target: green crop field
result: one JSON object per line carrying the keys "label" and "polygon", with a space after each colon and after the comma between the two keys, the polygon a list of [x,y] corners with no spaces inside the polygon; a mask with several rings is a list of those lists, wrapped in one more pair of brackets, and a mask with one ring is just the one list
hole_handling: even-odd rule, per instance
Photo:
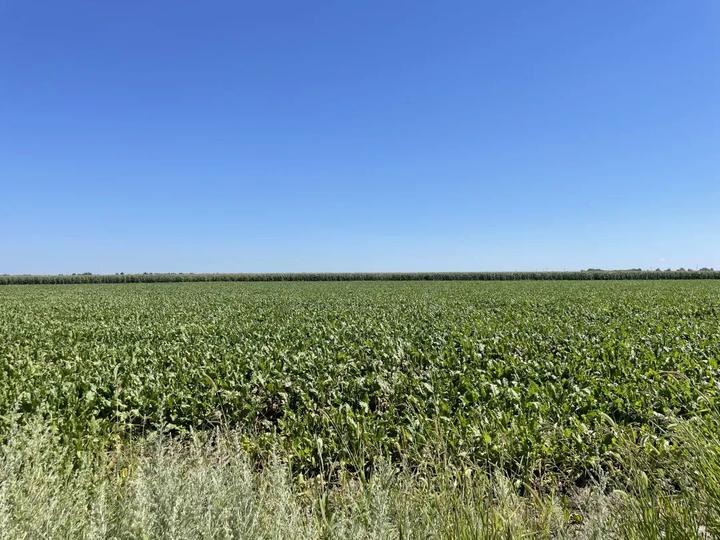
{"label": "green crop field", "polygon": [[[0,288],[0,422],[4,443],[0,482],[0,518],[18,536],[82,534],[101,523],[103,536],[172,535],[156,490],[169,477],[208,496],[192,506],[217,537],[271,536],[280,522],[306,536],[373,536],[377,536],[590,535],[593,527],[620,537],[693,532],[720,534],[717,426],[720,395],[720,281],[619,281],[286,282],[45,285],[10,285]],[[265,523],[255,515],[256,530],[222,517],[211,501],[241,488],[232,459],[240,459],[253,490],[252,509],[281,513],[288,519]],[[257,490],[282,489],[286,507],[272,509]],[[67,514],[47,502],[70,488],[76,486]],[[155,517],[147,523],[128,514],[135,504]],[[59,473],[39,481],[31,462]],[[53,506],[45,516],[27,515],[32,504]],[[197,528],[179,529],[174,537],[208,535]],[[386,514],[379,515],[371,496],[386,497]],[[40,495],[29,496],[31,482],[39,482]],[[106,486],[100,499],[88,485]],[[589,492],[603,499],[582,505]],[[138,494],[141,479],[153,488]],[[106,500],[102,516],[91,509]]]}

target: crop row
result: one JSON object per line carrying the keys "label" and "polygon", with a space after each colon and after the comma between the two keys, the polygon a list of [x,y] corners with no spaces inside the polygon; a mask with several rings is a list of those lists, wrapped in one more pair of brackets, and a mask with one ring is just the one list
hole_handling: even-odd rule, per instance
{"label": "crop row", "polygon": [[598,270],[547,272],[441,272],[395,273],[204,273],[196,274],[192,273],[94,274],[88,273],[64,275],[0,275],[0,285],[45,284],[84,284],[95,283],[99,284],[185,282],[244,282],[267,281],[273,282],[296,281],[484,281],[567,280],[675,280],[698,279],[720,279],[720,272],[711,269],[691,270],[635,270],[608,271]]}

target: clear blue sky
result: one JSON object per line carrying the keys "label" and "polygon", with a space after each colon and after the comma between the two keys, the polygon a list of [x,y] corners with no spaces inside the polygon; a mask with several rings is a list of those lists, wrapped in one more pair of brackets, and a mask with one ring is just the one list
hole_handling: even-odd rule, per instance
{"label": "clear blue sky", "polygon": [[43,2],[0,0],[0,273],[34,273],[178,271],[340,271],[574,269],[590,267],[720,267],[720,3],[716,1],[395,1],[269,2],[86,1]]}

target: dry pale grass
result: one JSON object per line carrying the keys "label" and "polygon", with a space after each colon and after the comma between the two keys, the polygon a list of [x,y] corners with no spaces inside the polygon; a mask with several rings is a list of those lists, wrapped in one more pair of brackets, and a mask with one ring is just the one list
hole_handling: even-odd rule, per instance
{"label": "dry pale grass", "polygon": [[341,473],[331,487],[319,478],[305,479],[291,476],[290,467],[277,456],[260,471],[242,451],[238,440],[231,432],[210,440],[174,441],[150,438],[108,453],[69,451],[50,430],[35,423],[16,431],[2,447],[0,462],[0,534],[5,538],[323,538],[716,538],[720,527],[720,443],[712,427],[687,424],[680,429],[684,460],[666,473],[676,479],[675,489],[649,485],[642,467],[652,464],[635,462],[629,470],[626,491],[611,490],[602,482],[566,494],[525,490],[521,496],[515,485],[502,475],[490,475],[469,469],[462,478],[441,472],[432,477],[404,473],[382,464],[368,480]]}

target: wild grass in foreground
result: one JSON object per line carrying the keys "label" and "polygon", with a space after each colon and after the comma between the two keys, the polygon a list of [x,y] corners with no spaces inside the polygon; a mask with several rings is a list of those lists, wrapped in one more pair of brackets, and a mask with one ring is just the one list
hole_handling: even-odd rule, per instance
{"label": "wild grass in foreground", "polygon": [[585,487],[565,489],[558,485],[537,489],[518,485],[502,475],[470,468],[459,476],[456,469],[434,469],[433,475],[404,472],[388,463],[380,464],[371,476],[340,474],[332,485],[317,477],[310,479],[296,476],[280,454],[261,467],[244,453],[236,432],[192,438],[179,442],[154,436],[104,452],[78,453],[63,444],[51,430],[34,421],[19,428],[2,447],[0,461],[0,534],[5,538],[484,538],[717,538],[720,533],[720,443],[717,419],[710,421],[680,423],[670,438],[676,450],[673,459],[650,459],[627,441],[625,467],[614,479],[602,478]]}

